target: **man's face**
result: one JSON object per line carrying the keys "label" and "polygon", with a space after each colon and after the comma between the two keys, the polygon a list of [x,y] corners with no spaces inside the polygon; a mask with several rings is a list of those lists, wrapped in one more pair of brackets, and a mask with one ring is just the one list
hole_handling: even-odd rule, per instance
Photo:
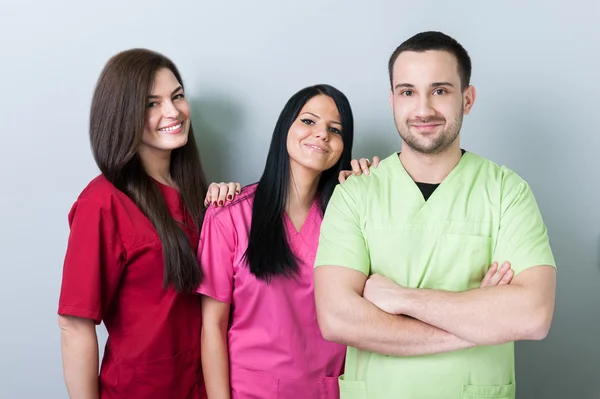
{"label": "man's face", "polygon": [[429,51],[421,52],[405,51],[398,56],[393,67],[393,87],[390,93],[390,99],[396,125],[404,144],[417,152],[425,154],[437,154],[449,149],[452,145],[459,146],[458,136],[462,125],[463,116],[469,113],[475,98],[475,89],[470,85],[463,93],[456,58],[451,53],[444,51]]}

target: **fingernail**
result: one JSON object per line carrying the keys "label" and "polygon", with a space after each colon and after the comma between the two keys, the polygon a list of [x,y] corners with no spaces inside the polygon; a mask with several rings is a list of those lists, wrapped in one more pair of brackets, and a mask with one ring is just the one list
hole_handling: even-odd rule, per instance
{"label": "fingernail", "polygon": [[215,206],[217,206],[217,202],[215,202],[217,201],[213,202],[213,206],[217,207]]}
{"label": "fingernail", "polygon": [[240,194],[241,191],[237,190],[236,189],[236,194]]}
{"label": "fingernail", "polygon": [[233,198],[232,195],[228,195],[227,199],[230,200]]}
{"label": "fingernail", "polygon": [[365,175],[369,175],[369,170],[367,170],[363,173],[365,173]]}
{"label": "fingernail", "polygon": [[219,202],[219,206],[223,205],[223,201],[221,199]]}

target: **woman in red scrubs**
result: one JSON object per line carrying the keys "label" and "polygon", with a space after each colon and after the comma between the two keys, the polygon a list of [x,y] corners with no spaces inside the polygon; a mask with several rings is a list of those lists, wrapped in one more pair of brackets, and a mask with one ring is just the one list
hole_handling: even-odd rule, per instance
{"label": "woman in red scrubs", "polygon": [[[101,172],[81,193],[69,212],[70,234],[65,258],[58,312],[61,337],[64,375],[70,398],[115,398],[199,399],[205,397],[200,358],[200,336],[201,326],[200,297],[193,293],[202,277],[195,255],[204,211],[203,202],[207,189],[190,120],[190,109],[185,96],[181,77],[175,65],[161,54],[141,49],[134,49],[117,54],[107,63],[97,83],[92,102],[90,121],[90,138],[94,157]],[[98,345],[95,326],[103,321],[109,335],[98,379]],[[231,200],[240,186],[223,184],[220,196],[207,199],[222,203],[225,196]]]}

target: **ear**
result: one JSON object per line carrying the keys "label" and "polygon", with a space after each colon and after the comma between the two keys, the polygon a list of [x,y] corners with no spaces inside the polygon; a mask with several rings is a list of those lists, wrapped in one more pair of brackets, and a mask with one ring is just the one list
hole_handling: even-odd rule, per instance
{"label": "ear", "polygon": [[463,103],[464,101],[463,111],[464,115],[468,115],[471,109],[472,108],[476,98],[476,91],[474,87],[475,86],[470,85],[465,91],[463,94]]}
{"label": "ear", "polygon": [[394,92],[393,94],[393,89],[390,89],[389,96],[390,105],[393,111],[394,106],[393,103]]}

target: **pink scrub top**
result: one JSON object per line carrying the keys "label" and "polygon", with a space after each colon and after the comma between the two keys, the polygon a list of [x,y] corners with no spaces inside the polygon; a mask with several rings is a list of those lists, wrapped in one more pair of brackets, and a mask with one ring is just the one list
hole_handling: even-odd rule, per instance
{"label": "pink scrub top", "polygon": [[313,203],[306,220],[300,231],[296,231],[288,216],[283,217],[291,251],[299,258],[300,273],[296,279],[280,276],[273,278],[269,284],[255,278],[242,256],[247,249],[256,184],[248,187],[231,203],[221,208],[211,208],[207,211],[202,229],[198,255],[205,276],[197,292],[231,305],[230,323],[228,334],[231,394],[233,399],[274,399],[278,398],[311,399],[328,399],[339,398],[338,378],[343,372],[346,346],[326,341],[322,336],[318,325],[314,298],[313,269],[317,248],[322,215],[317,200]]}

